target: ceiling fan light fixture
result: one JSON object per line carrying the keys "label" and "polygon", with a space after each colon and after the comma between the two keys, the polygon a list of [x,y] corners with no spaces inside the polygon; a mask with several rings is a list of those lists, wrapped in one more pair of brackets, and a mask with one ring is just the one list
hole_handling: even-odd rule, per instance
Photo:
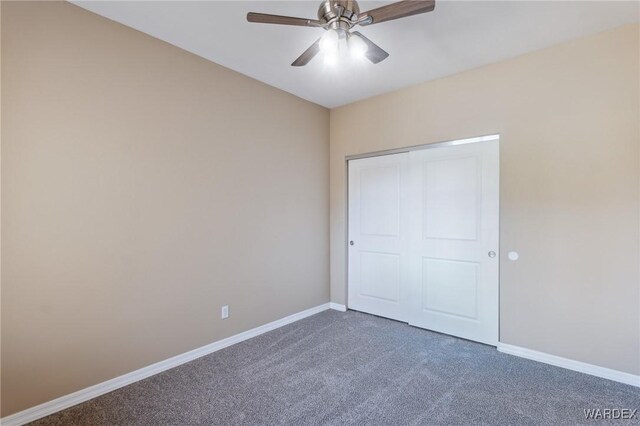
{"label": "ceiling fan light fixture", "polygon": [[319,44],[320,49],[325,55],[332,54],[337,54],[339,42],[339,36],[336,30],[329,29],[322,37]]}
{"label": "ceiling fan light fixture", "polygon": [[358,60],[364,58],[367,52],[368,48],[367,44],[357,35],[352,34],[349,38],[348,43],[349,52],[351,57]]}

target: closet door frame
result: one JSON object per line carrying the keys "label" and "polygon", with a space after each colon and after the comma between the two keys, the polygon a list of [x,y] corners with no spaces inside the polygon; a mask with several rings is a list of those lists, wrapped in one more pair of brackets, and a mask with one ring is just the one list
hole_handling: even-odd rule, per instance
{"label": "closet door frame", "polygon": [[[366,158],[402,153],[407,153],[411,151],[427,149],[431,149],[492,141],[500,141],[500,134],[492,134],[478,137],[425,144],[393,149],[372,152],[353,155],[347,155],[345,158],[345,205],[344,217],[346,225],[343,237],[343,242],[345,249],[344,259],[345,265],[345,273],[344,277],[346,285],[346,290],[345,295],[346,299],[345,306],[349,308],[348,302],[349,298],[349,202],[349,161]],[[500,319],[500,281],[498,272],[497,295],[498,301],[497,305],[498,327],[498,341],[499,343]],[[500,255],[499,247],[496,248],[498,259]],[[498,227],[497,234],[498,242],[500,232]],[[500,209],[498,209],[498,220],[499,222]]]}

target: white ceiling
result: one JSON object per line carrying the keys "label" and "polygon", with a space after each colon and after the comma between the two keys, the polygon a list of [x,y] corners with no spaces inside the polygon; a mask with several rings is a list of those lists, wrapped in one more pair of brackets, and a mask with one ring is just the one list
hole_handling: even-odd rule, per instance
{"label": "white ceiling", "polygon": [[[323,29],[246,23],[245,15],[250,11],[314,18],[321,0],[303,1],[73,1],[79,6],[126,25],[256,79],[326,107],[333,107],[498,61],[585,35],[640,20],[640,3],[635,1],[618,2],[606,1],[437,1],[434,12],[361,28],[361,32],[390,53],[390,57],[379,64],[364,63],[328,69],[319,56],[305,67],[291,67],[290,63],[323,33]],[[360,6],[363,11],[391,2],[361,1]]]}

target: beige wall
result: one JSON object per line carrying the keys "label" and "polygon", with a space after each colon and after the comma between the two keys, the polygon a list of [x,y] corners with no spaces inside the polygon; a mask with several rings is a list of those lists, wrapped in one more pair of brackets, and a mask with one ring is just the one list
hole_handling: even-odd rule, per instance
{"label": "beige wall", "polygon": [[[640,103],[639,25],[630,25],[499,63],[331,110],[331,170],[331,301],[345,303],[345,156],[373,151],[497,133],[501,134],[501,194],[500,341],[634,374],[640,374],[640,215]],[[514,263],[506,260],[507,250],[518,250],[521,259]]]}
{"label": "beige wall", "polygon": [[[2,3],[2,417],[15,412],[282,317],[329,301],[328,264],[328,151],[329,111],[67,3]],[[231,318],[220,321],[220,306],[230,304]]]}

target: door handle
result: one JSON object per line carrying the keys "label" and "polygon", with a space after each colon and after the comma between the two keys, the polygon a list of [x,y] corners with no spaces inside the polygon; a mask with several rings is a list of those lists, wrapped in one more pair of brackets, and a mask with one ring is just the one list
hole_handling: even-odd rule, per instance
{"label": "door handle", "polygon": [[355,244],[353,240],[352,239],[349,243],[350,246],[353,246]]}
{"label": "door handle", "polygon": [[494,251],[490,251],[489,250],[488,255],[491,258],[495,258],[496,256],[496,252]]}

